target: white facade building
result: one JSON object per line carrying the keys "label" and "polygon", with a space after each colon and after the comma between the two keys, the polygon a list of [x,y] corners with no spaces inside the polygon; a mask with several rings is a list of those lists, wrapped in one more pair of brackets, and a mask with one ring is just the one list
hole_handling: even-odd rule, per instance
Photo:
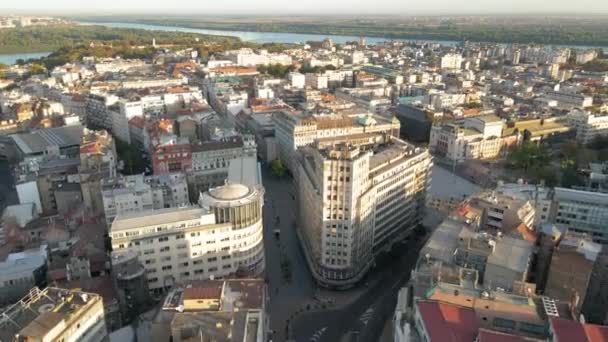
{"label": "white facade building", "polygon": [[138,175],[126,176],[115,179],[111,179],[102,183],[103,194],[102,195],[106,222],[109,226],[115,217],[125,215],[131,213],[137,213],[157,209],[182,207],[190,204],[187,181],[185,175],[181,173],[174,173],[165,175],[151,176]]}
{"label": "white facade building", "polygon": [[228,184],[209,191],[201,195],[200,203],[202,208],[165,209],[154,211],[148,211],[117,217],[110,228],[113,250],[132,250],[140,254],[146,269],[150,290],[160,290],[179,282],[225,277],[241,272],[250,275],[260,275],[264,269],[263,226],[262,220],[263,192],[262,187],[248,186],[240,184]]}
{"label": "white facade building", "polygon": [[300,150],[300,162],[297,177],[299,212],[298,224],[307,258],[314,277],[322,286],[342,288],[352,286],[362,278],[373,263],[374,257],[383,250],[389,250],[393,244],[407,236],[420,223],[427,189],[430,179],[431,157],[426,150],[416,148],[397,138],[391,139],[390,143],[377,145],[364,140],[361,135],[334,145],[320,146],[331,142],[319,139],[316,147],[305,147]]}
{"label": "white facade building", "polygon": [[490,115],[467,118],[462,125],[454,123],[435,125],[431,128],[429,147],[431,151],[449,159],[457,161],[472,159],[489,159],[497,157],[503,150],[504,146],[504,141],[502,138],[502,132],[504,124],[497,116]]}
{"label": "white facade building", "polygon": [[591,144],[597,137],[604,136],[608,136],[608,115],[598,115],[580,110],[574,110],[568,114],[568,118],[571,125],[575,128],[577,141],[582,144]]}
{"label": "white facade building", "polygon": [[463,58],[461,54],[453,53],[448,53],[441,58],[441,69],[460,69],[462,64]]}

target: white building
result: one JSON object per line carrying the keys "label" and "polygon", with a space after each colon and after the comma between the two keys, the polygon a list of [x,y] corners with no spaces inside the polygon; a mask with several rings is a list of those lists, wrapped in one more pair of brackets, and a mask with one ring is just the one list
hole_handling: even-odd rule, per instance
{"label": "white building", "polygon": [[28,293],[29,290],[33,287],[42,285],[46,283],[47,246],[42,244],[39,248],[35,248],[16,253],[9,254],[4,261],[0,262],[0,304],[4,305],[15,302]]}
{"label": "white building", "polygon": [[503,150],[504,146],[504,141],[502,138],[502,132],[504,124],[501,119],[493,115],[486,115],[465,119],[463,124],[452,123],[435,125],[431,128],[429,147],[432,152],[451,160],[459,161],[469,159],[489,159],[497,157]]}
{"label": "white building", "polygon": [[410,234],[421,221],[426,192],[430,179],[431,157],[426,150],[416,148],[397,138],[392,138],[389,143],[377,144],[373,139],[376,134],[363,134],[333,139],[319,139],[315,147],[300,148],[299,168],[296,179],[299,198],[299,216],[297,220],[308,262],[315,278],[321,285],[329,287],[351,287],[363,277],[379,252],[390,249],[393,244]]}
{"label": "white building", "polygon": [[441,59],[441,69],[460,69],[462,64],[463,58],[461,54],[453,53],[446,53]]}
{"label": "white building", "polygon": [[306,85],[306,76],[303,74],[296,72],[290,72],[288,75],[288,79],[292,87],[300,89],[300,88],[304,88]]}
{"label": "white building", "polygon": [[160,290],[179,282],[225,277],[241,272],[251,275],[260,275],[264,269],[263,226],[262,221],[263,191],[261,187],[247,186],[240,184],[228,184],[203,193],[200,200],[202,208],[165,209],[153,211],[148,211],[117,217],[110,228],[113,250],[132,250],[140,254],[142,262],[146,268],[150,290]]}
{"label": "white building", "polygon": [[172,173],[172,174],[153,176],[135,175],[107,180],[102,183],[102,196],[106,221],[109,226],[116,216],[120,216],[132,213],[137,213],[157,209],[182,207],[190,204],[187,181],[185,175],[181,173]]}
{"label": "white building", "polygon": [[576,137],[578,142],[582,144],[591,144],[597,137],[604,136],[608,136],[608,115],[594,114],[584,111],[575,109],[568,114],[569,121],[576,131]]}

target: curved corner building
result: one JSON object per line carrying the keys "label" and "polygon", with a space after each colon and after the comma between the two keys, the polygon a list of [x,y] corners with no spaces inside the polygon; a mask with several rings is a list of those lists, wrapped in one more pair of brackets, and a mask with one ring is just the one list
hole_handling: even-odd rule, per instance
{"label": "curved corner building", "polygon": [[262,212],[264,191],[262,186],[249,186],[233,183],[213,188],[200,195],[199,203],[201,207],[173,208],[146,211],[117,216],[110,227],[113,249],[117,251],[131,250],[137,253],[141,263],[145,268],[149,289],[156,292],[169,288],[178,283],[239,275],[253,277],[262,274],[265,268]]}
{"label": "curved corner building", "polygon": [[216,224],[231,224],[231,239],[233,242],[232,257],[236,268],[248,274],[259,275],[264,271],[263,218],[262,212],[264,193],[262,187],[248,186],[241,184],[227,184],[222,186],[211,189],[200,196],[199,205],[215,215]]}
{"label": "curved corner building", "polygon": [[429,183],[432,160],[426,149],[416,148],[399,139],[391,138],[389,142],[376,134],[362,134],[346,139],[327,139],[318,141],[316,145],[300,148],[299,171],[297,175],[299,211],[298,231],[312,274],[321,286],[338,289],[351,287],[360,281],[373,264],[375,258],[380,252],[390,250],[393,244],[402,240],[420,223],[424,208],[425,196]]}

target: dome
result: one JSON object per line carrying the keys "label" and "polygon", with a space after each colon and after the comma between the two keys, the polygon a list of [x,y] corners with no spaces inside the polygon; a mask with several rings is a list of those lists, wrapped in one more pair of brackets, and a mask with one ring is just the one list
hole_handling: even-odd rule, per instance
{"label": "dome", "polygon": [[220,200],[233,200],[238,199],[244,197],[249,194],[249,188],[241,184],[228,184],[226,185],[209,190],[209,194],[213,197]]}

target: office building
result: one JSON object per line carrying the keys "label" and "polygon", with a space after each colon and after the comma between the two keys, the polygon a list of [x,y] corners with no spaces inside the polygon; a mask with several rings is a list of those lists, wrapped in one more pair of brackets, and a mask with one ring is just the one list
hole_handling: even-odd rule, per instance
{"label": "office building", "polygon": [[300,148],[299,165],[296,181],[300,204],[298,223],[302,242],[314,277],[321,285],[331,287],[350,287],[361,279],[373,262],[374,256],[411,233],[421,220],[426,192],[430,179],[431,158],[426,150],[416,148],[396,138],[391,138],[380,145],[369,139],[374,135],[362,135],[331,139],[319,139],[315,146]]}

